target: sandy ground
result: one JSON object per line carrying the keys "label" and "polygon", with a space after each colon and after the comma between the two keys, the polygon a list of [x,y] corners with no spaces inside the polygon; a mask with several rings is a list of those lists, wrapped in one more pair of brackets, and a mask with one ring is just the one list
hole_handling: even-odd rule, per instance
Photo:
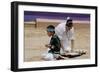
{"label": "sandy ground", "polygon": [[[46,46],[44,45],[48,43],[48,39],[49,39],[46,32],[46,26],[51,25],[49,24],[54,24],[54,23],[44,23],[38,22],[37,28],[34,27],[34,25],[26,24],[25,23],[24,30],[24,41],[25,39],[24,46],[24,60],[25,62],[38,61],[42,61],[41,56],[46,50],[48,48],[44,47]],[[79,57],[73,58],[71,59],[83,59],[90,58],[90,24],[74,24],[75,32],[75,44],[74,48],[75,46],[74,50],[78,49],[87,51],[87,54]],[[56,26],[58,23],[55,23],[55,25]]]}

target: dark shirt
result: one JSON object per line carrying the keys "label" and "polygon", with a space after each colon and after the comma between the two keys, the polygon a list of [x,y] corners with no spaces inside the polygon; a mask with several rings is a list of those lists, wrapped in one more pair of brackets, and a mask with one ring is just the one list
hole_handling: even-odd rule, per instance
{"label": "dark shirt", "polygon": [[51,46],[49,52],[57,54],[60,54],[60,50],[61,46],[60,40],[57,35],[53,35],[51,38],[50,43]]}

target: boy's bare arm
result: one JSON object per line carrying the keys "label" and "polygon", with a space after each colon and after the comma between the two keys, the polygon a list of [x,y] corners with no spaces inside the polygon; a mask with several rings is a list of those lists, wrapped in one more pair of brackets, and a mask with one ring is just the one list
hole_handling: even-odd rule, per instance
{"label": "boy's bare arm", "polygon": [[54,49],[54,45],[46,44],[45,47],[49,48]]}

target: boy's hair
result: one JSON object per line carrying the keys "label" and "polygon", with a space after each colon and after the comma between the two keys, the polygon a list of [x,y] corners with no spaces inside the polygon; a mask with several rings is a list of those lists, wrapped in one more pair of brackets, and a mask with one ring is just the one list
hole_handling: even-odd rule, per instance
{"label": "boy's hair", "polygon": [[53,25],[49,25],[48,27],[47,25],[47,32],[54,32],[55,34],[55,27]]}
{"label": "boy's hair", "polygon": [[71,27],[73,26],[73,20],[72,19],[68,19],[66,23],[66,26]]}

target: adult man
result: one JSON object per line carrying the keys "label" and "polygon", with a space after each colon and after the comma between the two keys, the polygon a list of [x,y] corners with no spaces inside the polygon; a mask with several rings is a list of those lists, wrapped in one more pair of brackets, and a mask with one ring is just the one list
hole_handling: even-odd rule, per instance
{"label": "adult man", "polygon": [[[73,57],[80,56],[86,53],[87,52],[81,51],[77,51],[73,50],[74,46],[74,38],[75,40],[74,36],[75,32],[74,34],[73,20],[72,19],[68,17],[66,21],[60,24],[55,28],[55,32],[58,36],[60,38],[61,46],[61,52],[62,56],[67,57]],[[66,54],[67,54],[67,55],[66,56]]]}
{"label": "adult man", "polygon": [[71,52],[74,47],[74,29],[72,19],[68,18],[67,17],[67,21],[60,24],[55,28],[55,32],[58,36],[60,39],[62,48],[62,52],[65,53],[67,52]]}

